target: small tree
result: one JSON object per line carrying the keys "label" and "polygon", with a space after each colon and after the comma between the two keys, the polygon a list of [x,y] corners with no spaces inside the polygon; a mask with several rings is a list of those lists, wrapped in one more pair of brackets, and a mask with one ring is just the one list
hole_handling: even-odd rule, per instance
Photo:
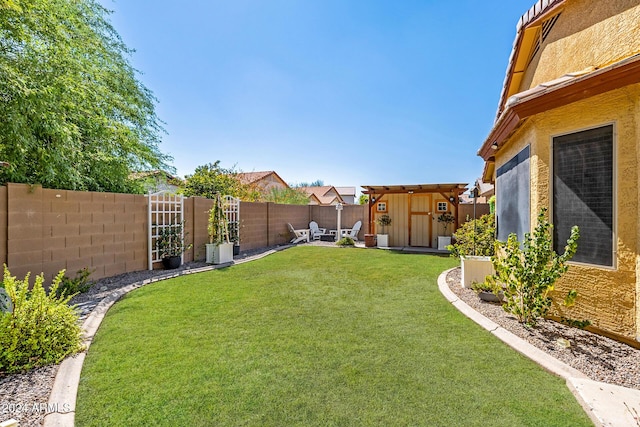
{"label": "small tree", "polygon": [[309,202],[309,195],[299,188],[281,188],[273,187],[263,196],[261,201],[283,204],[302,205],[307,205]]}
{"label": "small tree", "polygon": [[386,227],[390,225],[392,222],[392,220],[390,216],[386,214],[384,214],[379,217],[376,221],[376,223],[382,227],[382,233],[380,234],[386,234]]}
{"label": "small tree", "polygon": [[[567,263],[573,256],[577,249],[577,241],[579,237],[579,230],[577,226],[572,227],[570,237],[562,255],[558,255],[553,249],[551,230],[552,226],[546,218],[546,209],[542,208],[538,216],[534,234],[526,233],[522,247],[515,234],[510,234],[506,242],[496,242],[496,255],[491,258],[496,274],[488,278],[489,282],[495,281],[504,286],[505,303],[502,308],[515,315],[521,323],[530,326],[534,326],[539,318],[544,317],[550,310],[552,303],[550,293],[554,288],[554,284],[559,277],[567,271],[568,267]],[[566,299],[575,299],[576,291],[572,289]]]}
{"label": "small tree", "polygon": [[183,191],[184,195],[188,197],[193,196],[198,196],[213,199],[219,194],[227,194],[236,197],[243,197],[247,193],[251,192],[249,186],[240,182],[237,171],[233,168],[224,168],[220,166],[220,162],[218,159],[216,162],[203,165],[196,167],[194,174],[186,176]]}
{"label": "small tree", "polygon": [[208,224],[209,243],[219,245],[225,243],[230,243],[230,238],[229,225],[224,210],[224,205],[222,197],[218,194],[215,195],[213,205],[209,211]]}
{"label": "small tree", "polygon": [[444,235],[446,235],[448,230],[449,225],[455,222],[455,218],[451,213],[447,212],[444,213],[438,216],[438,222],[443,223]]}
{"label": "small tree", "polygon": [[486,214],[477,219],[469,221],[465,223],[455,231],[454,236],[456,243],[447,247],[453,257],[457,257],[474,255],[483,256],[490,256],[494,255],[495,245],[495,217],[491,214]]}

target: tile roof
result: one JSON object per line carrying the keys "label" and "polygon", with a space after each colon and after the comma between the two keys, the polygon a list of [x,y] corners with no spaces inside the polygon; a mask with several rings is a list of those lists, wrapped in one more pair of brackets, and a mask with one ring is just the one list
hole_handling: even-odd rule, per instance
{"label": "tile roof", "polygon": [[261,171],[259,172],[243,172],[237,173],[237,178],[244,184],[251,184],[261,180],[266,177],[276,172],[272,171]]}
{"label": "tile roof", "polygon": [[[300,187],[300,190],[310,195],[314,195],[319,200],[321,204],[325,205],[329,205],[335,202],[344,203],[344,201],[334,186],[320,186],[312,187],[308,186],[306,187]],[[327,194],[332,191],[336,194],[334,195]]]}
{"label": "tile roof", "polygon": [[514,74],[523,73],[527,66],[516,66],[522,61],[518,61],[521,51],[525,30],[530,26],[535,25],[539,25],[540,21],[553,13],[564,4],[566,0],[538,0],[526,13],[521,16],[516,26],[516,35],[511,53],[509,59],[499,103],[496,116],[496,122],[504,109],[510,93],[518,90],[520,88],[511,88]]}

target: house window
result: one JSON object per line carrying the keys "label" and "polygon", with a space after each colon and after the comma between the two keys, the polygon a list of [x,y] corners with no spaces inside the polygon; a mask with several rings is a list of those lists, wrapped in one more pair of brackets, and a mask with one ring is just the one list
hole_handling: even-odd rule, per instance
{"label": "house window", "polygon": [[446,212],[448,209],[448,204],[449,203],[440,201],[438,202],[437,203],[437,211],[440,212]]}
{"label": "house window", "polygon": [[387,212],[387,207],[386,202],[378,202],[377,205],[377,212]]}
{"label": "house window", "polygon": [[613,133],[613,125],[605,126],[553,138],[553,201],[554,251],[561,253],[570,234],[571,227],[576,224],[580,230],[577,253],[573,256],[573,261],[605,266],[613,266],[613,232],[614,228],[613,217],[614,195],[613,162],[614,156]]}
{"label": "house window", "polygon": [[530,147],[527,146],[498,169],[496,173],[496,205],[497,239],[501,241],[506,241],[510,233],[515,233],[519,241],[523,241],[525,233],[530,232]]}

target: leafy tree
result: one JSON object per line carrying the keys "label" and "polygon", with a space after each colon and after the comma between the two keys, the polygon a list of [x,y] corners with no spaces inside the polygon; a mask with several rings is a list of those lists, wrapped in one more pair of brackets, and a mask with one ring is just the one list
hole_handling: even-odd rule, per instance
{"label": "leafy tree", "polygon": [[216,194],[229,195],[245,200],[255,199],[254,190],[251,186],[241,183],[238,177],[238,172],[233,168],[224,168],[220,166],[220,162],[218,159],[216,162],[203,165],[197,167],[193,175],[186,175],[183,191],[185,196],[199,196],[214,199]]}
{"label": "leafy tree", "polygon": [[365,194],[361,194],[359,197],[358,203],[361,205],[365,205],[368,204],[369,198],[369,196]]}
{"label": "leafy tree", "polygon": [[309,201],[308,194],[307,194],[298,188],[277,188],[273,187],[264,196],[261,201],[278,203],[281,204],[307,205]]}
{"label": "leafy tree", "polygon": [[8,162],[9,166],[0,169],[0,182],[23,182],[63,189],[123,192],[137,189],[128,177],[132,171],[155,169],[173,169],[166,164],[171,159],[159,151],[158,146],[163,129],[155,112],[155,97],[139,80],[128,59],[130,52],[108,20],[109,12],[94,0],[0,0],[0,160]]}

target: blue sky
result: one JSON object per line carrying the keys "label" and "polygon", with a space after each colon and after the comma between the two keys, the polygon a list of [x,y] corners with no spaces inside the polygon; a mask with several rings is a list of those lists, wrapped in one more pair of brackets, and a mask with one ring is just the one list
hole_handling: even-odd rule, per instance
{"label": "blue sky", "polygon": [[482,172],[483,163],[476,153],[492,126],[518,19],[535,0],[476,1],[411,0],[391,1],[367,0],[228,0],[184,0],[180,2],[161,0],[99,0],[113,12],[110,19],[128,47],[135,49],[130,62],[141,72],[140,79],[158,98],[157,113],[166,124],[161,150],[173,156],[178,176],[190,175],[198,165],[220,160],[224,167],[234,167],[244,172],[274,170],[286,181],[292,184],[320,180],[329,185],[342,186],[452,182],[473,182]]}

